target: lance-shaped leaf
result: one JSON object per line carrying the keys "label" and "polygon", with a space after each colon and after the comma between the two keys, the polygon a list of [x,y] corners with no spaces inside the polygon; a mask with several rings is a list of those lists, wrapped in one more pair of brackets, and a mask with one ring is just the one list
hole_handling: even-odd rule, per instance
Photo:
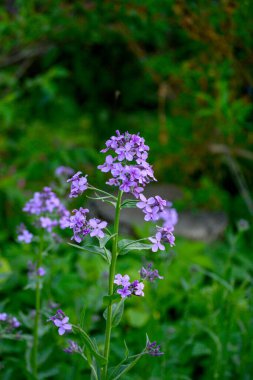
{"label": "lance-shaped leaf", "polygon": [[[113,327],[117,326],[120,322],[122,318],[124,310],[124,300],[122,299],[121,301],[117,303],[112,305],[112,325]],[[106,309],[103,314],[103,316],[106,320],[107,319],[108,309]]]}
{"label": "lance-shaped leaf", "polygon": [[126,350],[124,359],[116,366],[109,369],[109,380],[118,380],[135,366],[142,356],[146,354],[146,348],[140,353],[136,355],[132,356],[129,356],[129,352],[125,342],[125,344]]}
{"label": "lance-shaped leaf", "polygon": [[139,202],[138,200],[128,199],[127,199],[121,204],[121,208],[135,208],[137,203]]}
{"label": "lance-shaped leaf", "polygon": [[86,349],[92,355],[90,356],[94,356],[98,362],[102,365],[104,365],[106,362],[106,358],[100,354],[96,345],[84,330],[78,326],[76,326],[72,325],[74,332],[77,332],[81,337],[85,345]]}
{"label": "lance-shaped leaf", "polygon": [[118,244],[119,249],[119,253],[120,255],[124,255],[131,251],[136,251],[149,250],[152,248],[152,244],[145,244],[138,241],[126,239],[122,239]]}
{"label": "lance-shaped leaf", "polygon": [[79,249],[87,252],[90,253],[96,254],[100,256],[110,265],[111,261],[111,252],[107,249],[105,247],[101,248],[97,246],[88,244],[84,246],[80,246],[76,244],[70,243],[68,243],[69,245]]}
{"label": "lance-shaped leaf", "polygon": [[115,234],[111,235],[105,234],[106,235],[102,238],[98,238],[99,242],[99,244],[100,248],[104,248],[109,241],[117,235]]}

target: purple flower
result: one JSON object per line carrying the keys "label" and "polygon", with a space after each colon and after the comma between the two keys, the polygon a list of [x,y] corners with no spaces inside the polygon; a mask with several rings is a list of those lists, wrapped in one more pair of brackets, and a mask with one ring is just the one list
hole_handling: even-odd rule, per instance
{"label": "purple flower", "polygon": [[98,219],[94,218],[89,220],[89,225],[91,229],[90,236],[93,237],[97,236],[99,238],[103,238],[104,236],[104,232],[101,230],[103,229],[107,226],[107,222],[103,221],[102,222]]}
{"label": "purple flower", "polygon": [[59,335],[63,335],[66,332],[70,332],[72,329],[72,325],[68,323],[69,321],[69,317],[67,317],[63,311],[59,309],[55,315],[49,318],[49,321],[51,321],[55,324],[54,325],[58,327],[58,331]]}
{"label": "purple flower", "polygon": [[159,275],[158,270],[156,269],[152,270],[152,263],[149,263],[146,268],[144,267],[142,267],[139,273],[140,273],[141,279],[146,280],[152,282],[156,279],[163,279],[163,277]]}
{"label": "purple flower", "polygon": [[46,273],[45,269],[43,267],[39,267],[37,270],[37,274],[39,277],[43,277]]}
{"label": "purple flower", "polygon": [[68,323],[69,319],[69,317],[64,317],[62,320],[58,319],[56,319],[52,322],[56,325],[55,326],[59,327],[58,331],[59,335],[63,335],[66,332],[68,332],[72,330],[72,328],[71,324]]}
{"label": "purple flower", "polygon": [[18,321],[16,317],[12,317],[10,321],[10,322],[12,328],[16,328],[20,327],[21,323]]}
{"label": "purple flower", "polygon": [[130,296],[134,294],[134,295],[139,296],[144,296],[144,292],[143,291],[144,287],[143,283],[136,280],[131,283],[130,282],[130,277],[127,275],[122,276],[121,274],[117,274],[115,277],[114,282],[117,285],[122,287],[118,289],[117,288],[117,293],[121,295],[122,299]]}
{"label": "purple flower", "polygon": [[162,236],[161,232],[157,232],[155,236],[156,237],[152,237],[148,239],[153,243],[152,247],[152,251],[155,252],[157,252],[159,250],[165,250],[165,246],[161,244]]}
{"label": "purple flower", "polygon": [[164,221],[163,226],[164,227],[172,228],[173,227],[177,224],[178,220],[178,216],[177,211],[173,208],[171,208],[171,205],[173,205],[169,202],[167,202],[167,204],[163,211],[160,214],[160,219],[162,219]]}
{"label": "purple flower", "polygon": [[88,220],[86,216],[86,214],[90,211],[87,209],[79,208],[79,210],[73,210],[74,215],[69,218],[69,227],[73,230],[73,234],[72,239],[79,243],[80,243],[88,233],[92,237],[104,238],[104,233],[102,230],[107,226],[107,222],[95,218]]}
{"label": "purple flower", "polygon": [[68,343],[69,344],[68,347],[66,347],[63,351],[70,354],[75,353],[81,353],[82,351],[81,347],[75,342],[71,340],[69,340]]}
{"label": "purple flower", "polygon": [[59,220],[59,225],[61,229],[64,229],[69,227],[69,223],[70,213],[68,210],[64,210],[62,213],[62,214]]}
{"label": "purple flower", "polygon": [[100,170],[103,172],[108,172],[114,169],[114,164],[113,166],[114,161],[113,157],[110,155],[109,154],[106,158],[105,163],[103,165],[99,165],[98,168]]}
{"label": "purple flower", "polygon": [[86,214],[90,211],[87,209],[85,209],[81,207],[81,208],[73,210],[74,215],[72,215],[69,219],[69,227],[74,230],[73,231],[74,236],[70,239],[74,239],[76,242],[80,243],[83,239],[90,231],[88,227],[88,223],[86,218]]}
{"label": "purple flower", "polygon": [[50,213],[54,212],[59,213],[65,208],[61,203],[59,199],[56,195],[51,189],[50,187],[44,187],[42,192],[35,192],[33,198],[30,199],[25,205],[23,209],[26,212],[35,215],[43,215],[43,217],[45,213]]}
{"label": "purple flower", "polygon": [[53,228],[54,227],[58,225],[58,221],[56,220],[52,220],[51,218],[42,216],[40,218],[40,223],[41,227],[45,229],[49,232],[51,232]]}
{"label": "purple flower", "polygon": [[60,167],[56,168],[55,173],[56,176],[61,177],[61,176],[63,177],[67,177],[74,174],[74,170],[72,168],[64,166],[58,166]]}
{"label": "purple flower", "polygon": [[144,195],[140,194],[140,199],[141,201],[137,203],[137,207],[141,209],[144,213],[145,215],[144,220],[146,221],[150,221],[150,220],[154,221],[159,220],[161,212],[163,212],[165,207],[167,203],[167,201],[162,199],[160,196],[151,197],[147,199]]}
{"label": "purple flower", "polygon": [[144,291],[143,293],[144,285],[142,282],[139,282],[134,288],[134,294],[138,296],[144,296]]}
{"label": "purple flower", "polygon": [[77,197],[81,194],[88,188],[87,175],[84,178],[83,176],[81,177],[79,176],[83,173],[80,171],[79,171],[71,178],[67,180],[67,182],[71,182],[71,191],[69,196],[70,198]]}
{"label": "purple flower", "polygon": [[155,341],[152,343],[148,341],[147,344],[146,348],[149,355],[154,356],[160,356],[164,354],[164,353],[160,351],[160,345],[157,345],[156,341]]}
{"label": "purple flower", "polygon": [[8,317],[8,314],[6,313],[0,313],[0,321],[6,321]]}
{"label": "purple flower", "polygon": [[118,275],[115,275],[114,283],[120,286],[121,284],[124,288],[125,287],[130,285],[130,277],[127,275],[122,276],[121,274],[116,274]]}
{"label": "purple flower", "polygon": [[31,243],[31,242],[33,238],[33,234],[29,232],[26,228],[24,224],[21,224],[18,230],[18,234],[17,238],[19,242],[22,242],[27,244]]}
{"label": "purple flower", "polygon": [[175,244],[175,238],[173,234],[174,227],[157,227],[157,232],[161,234],[161,240],[165,243],[169,243],[172,248]]}
{"label": "purple flower", "polygon": [[122,298],[125,298],[131,295],[132,293],[127,286],[126,286],[122,288],[117,290],[117,293],[121,295]]}
{"label": "purple flower", "polygon": [[107,153],[110,149],[114,155],[109,154],[106,158],[104,164],[97,166],[103,172],[110,172],[112,176],[107,182],[108,185],[113,186],[117,186],[126,193],[132,193],[135,197],[139,197],[139,195],[144,189],[145,185],[151,181],[155,180],[152,167],[147,162],[149,147],[144,143],[144,139],[138,135],[130,134],[127,132],[121,135],[119,131],[116,131],[116,136],[112,136],[106,143],[106,148],[100,152]]}

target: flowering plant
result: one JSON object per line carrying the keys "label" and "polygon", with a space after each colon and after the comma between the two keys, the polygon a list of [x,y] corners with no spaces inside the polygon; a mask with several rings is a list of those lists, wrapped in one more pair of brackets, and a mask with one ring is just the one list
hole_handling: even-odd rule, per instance
{"label": "flowering plant", "polygon": [[[115,210],[114,224],[111,229],[107,222],[90,215],[90,209],[82,207],[75,209],[70,213],[50,188],[46,188],[40,193],[35,193],[34,197],[25,205],[24,210],[32,215],[36,216],[35,224],[51,235],[55,235],[54,228],[68,228],[72,230],[72,236],[70,245],[87,252],[92,252],[100,256],[107,264],[109,269],[108,284],[108,291],[103,300],[105,310],[103,316],[106,321],[103,351],[99,349],[95,340],[89,336],[82,326],[73,324],[61,309],[57,310],[56,314],[47,318],[58,330],[59,335],[75,333],[82,344],[69,340],[69,345],[64,351],[68,353],[77,353],[87,362],[91,369],[92,378],[98,380],[115,380],[120,378],[132,368],[143,355],[159,356],[163,354],[156,342],[150,342],[148,336],[143,351],[130,357],[127,347],[125,356],[119,364],[113,367],[110,363],[111,330],[119,324],[123,314],[125,302],[132,297],[144,297],[145,280],[152,282],[163,278],[151,264],[139,269],[139,279],[131,279],[128,274],[117,273],[116,269],[117,261],[120,255],[125,255],[132,251],[140,251],[149,250],[153,252],[164,251],[167,245],[174,246],[175,240],[173,233],[174,227],[177,221],[177,214],[171,203],[158,196],[147,198],[143,195],[146,185],[152,181],[156,181],[152,166],[147,162],[149,148],[145,143],[144,139],[137,134],[123,133],[118,132],[106,142],[106,148],[100,152],[107,153],[104,164],[98,166],[99,170],[110,175],[106,184],[117,189],[116,195],[94,187],[86,177],[79,171],[66,181],[70,184],[70,198],[75,198],[89,191],[94,193],[93,197],[87,197],[100,201],[109,203]],[[144,221],[157,223],[153,235],[141,240],[120,239],[119,233],[121,209],[134,207],[140,209],[143,213]],[[33,277],[37,277],[36,286],[36,312],[34,332],[32,369],[36,379],[37,375],[38,326],[40,313],[40,282],[46,271],[42,265],[42,257],[43,249],[40,248],[36,264],[30,264],[30,271]],[[29,244],[35,238],[23,224],[19,230],[18,241]],[[91,242],[85,242],[89,235]],[[43,237],[39,243],[43,246]],[[66,170],[58,170],[66,174]],[[130,195],[131,199],[125,196]]]}

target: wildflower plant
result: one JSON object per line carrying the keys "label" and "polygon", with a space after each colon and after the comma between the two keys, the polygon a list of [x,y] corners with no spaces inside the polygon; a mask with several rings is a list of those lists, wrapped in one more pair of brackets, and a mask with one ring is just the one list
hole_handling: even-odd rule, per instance
{"label": "wildflower plant", "polygon": [[[106,184],[113,188],[112,193],[97,188],[92,185],[86,175],[79,171],[66,180],[70,187],[69,199],[76,198],[88,194],[88,198],[108,203],[114,210],[114,222],[111,229],[108,222],[93,216],[88,208],[81,207],[69,212],[50,188],[44,188],[41,193],[35,193],[34,197],[25,205],[24,211],[35,217],[34,223],[41,231],[54,237],[56,228],[72,230],[71,245],[86,252],[94,253],[107,262],[109,272],[107,294],[103,297],[105,328],[103,350],[98,346],[94,338],[89,336],[83,328],[83,322],[78,325],[74,324],[61,308],[57,310],[55,315],[48,317],[48,321],[54,325],[60,335],[76,334],[77,340],[68,339],[68,346],[63,350],[67,353],[80,355],[88,364],[91,370],[92,378],[98,380],[116,380],[125,375],[138,361],[144,355],[159,356],[163,354],[156,342],[150,342],[148,335],[143,349],[140,353],[130,356],[126,345],[125,356],[118,365],[112,366],[110,357],[112,329],[120,323],[124,310],[124,304],[132,297],[140,297],[140,303],[145,294],[145,282],[151,282],[164,279],[150,264],[140,269],[138,278],[132,278],[126,273],[117,273],[117,261],[120,256],[136,250],[140,251],[149,250],[155,253],[159,251],[165,251],[167,246],[174,247],[175,241],[173,233],[177,218],[177,214],[171,203],[157,195],[146,199],[144,192],[145,188],[151,181],[156,181],[152,166],[147,162],[149,149],[144,140],[139,134],[121,133],[118,131],[106,142],[106,146],[101,152],[106,154],[104,163],[98,166],[99,170],[109,177]],[[135,207],[142,211],[144,221],[155,223],[154,234],[143,239],[135,240],[119,238],[121,209]],[[44,233],[39,237],[39,248],[36,263],[29,263],[29,272],[32,279],[36,278],[36,312],[34,328],[33,351],[33,376],[37,378],[38,325],[40,316],[40,287],[47,270],[42,262],[44,246]],[[37,238],[22,224],[19,231],[18,240],[23,243],[30,244]],[[60,169],[58,175],[66,174],[66,170]]]}

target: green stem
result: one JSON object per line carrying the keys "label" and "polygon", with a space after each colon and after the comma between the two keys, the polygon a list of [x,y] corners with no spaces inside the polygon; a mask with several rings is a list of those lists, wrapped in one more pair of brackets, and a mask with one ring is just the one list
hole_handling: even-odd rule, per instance
{"label": "green stem", "polygon": [[[32,372],[36,380],[37,378],[38,380],[38,365],[37,361],[38,351],[38,338],[39,322],[40,318],[41,300],[41,293],[40,280],[38,275],[36,279],[35,300],[35,304],[36,308],[34,326],[33,337],[32,358]],[[43,239],[44,238],[40,237],[40,245],[38,254],[38,258],[36,268],[36,272],[41,265],[42,263],[43,243]]]}
{"label": "green stem", "polygon": [[[114,230],[114,234],[112,252],[112,257],[109,274],[109,285],[108,294],[109,296],[113,295],[113,287],[116,267],[116,263],[118,252],[118,237],[119,229],[120,211],[121,207],[122,191],[119,191],[117,201],[115,213]],[[106,328],[105,337],[104,356],[107,361],[104,368],[103,377],[105,379],[107,378],[108,362],[110,350],[110,343],[112,324],[112,307],[111,303],[108,307],[107,311]]]}

